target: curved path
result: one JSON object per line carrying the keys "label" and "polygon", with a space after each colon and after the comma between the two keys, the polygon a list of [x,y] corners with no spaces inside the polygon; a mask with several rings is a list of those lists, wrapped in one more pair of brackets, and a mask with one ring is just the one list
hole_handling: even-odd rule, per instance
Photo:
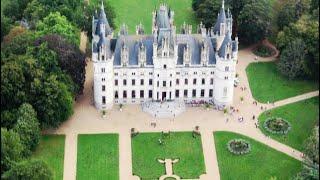
{"label": "curved path", "polygon": [[[84,133],[90,134],[101,133],[119,133],[119,172],[121,180],[139,179],[136,177],[132,176],[132,162],[130,129],[135,128],[140,132],[182,131],[192,131],[195,126],[199,126],[202,136],[202,142],[207,174],[201,175],[200,179],[216,180],[220,179],[219,171],[212,132],[217,131],[230,131],[242,134],[250,137],[301,161],[302,153],[286,145],[267,137],[258,129],[254,125],[255,121],[251,120],[252,115],[258,116],[263,112],[260,108],[261,104],[269,109],[273,108],[319,95],[319,91],[308,93],[298,96],[275,102],[274,106],[265,104],[258,103],[258,106],[253,105],[253,99],[246,74],[245,69],[248,64],[255,61],[254,59],[255,55],[251,52],[251,48],[239,50],[239,62],[237,66],[237,73],[239,74],[240,84],[238,88],[235,88],[234,99],[234,106],[239,109],[239,113],[232,115],[224,115],[221,111],[207,110],[203,108],[187,108],[186,112],[176,117],[173,122],[172,119],[157,119],[142,111],[139,105],[124,105],[122,113],[117,106],[107,112],[107,118],[103,119],[100,112],[96,110],[92,103],[92,94],[93,72],[92,62],[88,63],[86,69],[86,79],[84,87],[84,94],[80,96],[74,108],[74,112],[73,116],[56,130],[49,133],[58,134],[66,134],[64,168],[64,180],[76,180],[77,139],[77,135]],[[273,57],[269,58],[261,58],[257,61],[272,61]],[[157,127],[151,127],[150,121],[157,121]],[[236,120],[240,116],[244,116],[244,121],[240,123]],[[248,87],[246,91],[240,91],[240,86]],[[240,102],[240,96],[244,97],[244,102]],[[226,118],[230,119],[226,124]]]}

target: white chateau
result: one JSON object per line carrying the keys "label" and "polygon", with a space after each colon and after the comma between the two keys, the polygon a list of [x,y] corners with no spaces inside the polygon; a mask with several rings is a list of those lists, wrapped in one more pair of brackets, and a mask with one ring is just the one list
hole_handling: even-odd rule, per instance
{"label": "white chateau", "polygon": [[128,35],[127,26],[123,25],[116,37],[108,23],[104,10],[103,3],[98,16],[93,18],[92,25],[92,34],[93,38],[92,45],[92,59],[94,66],[94,102],[97,109],[109,109],[115,104],[119,104],[140,103],[150,101],[172,100],[197,101],[201,100],[214,102],[217,106],[221,107],[232,104],[238,47],[238,38],[231,40],[232,28],[232,16],[229,11],[225,12],[223,3],[215,25],[211,29],[206,29],[202,23],[198,26],[196,34],[192,34],[192,26],[184,24],[181,28],[181,34],[176,33],[176,27],[174,24],[174,12],[165,5],[160,5],[159,10],[152,12],[152,35],[145,35],[142,24],[136,26],[136,35]]}

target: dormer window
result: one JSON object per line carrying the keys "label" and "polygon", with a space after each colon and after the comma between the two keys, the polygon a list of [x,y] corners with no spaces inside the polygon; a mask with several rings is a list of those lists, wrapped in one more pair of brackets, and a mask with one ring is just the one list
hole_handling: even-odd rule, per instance
{"label": "dormer window", "polygon": [[167,65],[164,65],[163,68],[166,69],[167,67]]}
{"label": "dormer window", "polygon": [[102,55],[102,61],[104,61],[104,55]]}
{"label": "dormer window", "polygon": [[227,59],[230,59],[230,54],[228,53],[227,55]]}

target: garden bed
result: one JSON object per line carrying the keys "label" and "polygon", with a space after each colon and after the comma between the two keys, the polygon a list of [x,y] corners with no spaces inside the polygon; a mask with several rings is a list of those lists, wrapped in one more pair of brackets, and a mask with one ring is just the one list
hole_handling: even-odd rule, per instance
{"label": "garden bed", "polygon": [[270,47],[266,46],[262,44],[259,45],[253,49],[253,53],[257,56],[262,57],[270,57],[275,55],[276,54],[275,50]]}

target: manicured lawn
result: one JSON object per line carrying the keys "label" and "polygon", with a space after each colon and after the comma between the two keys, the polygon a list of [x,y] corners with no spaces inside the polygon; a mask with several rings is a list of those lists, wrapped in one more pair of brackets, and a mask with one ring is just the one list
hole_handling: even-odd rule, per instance
{"label": "manicured lawn", "polygon": [[279,141],[301,151],[303,149],[303,145],[304,141],[308,138],[311,133],[311,131],[315,125],[319,123],[319,101],[318,97],[313,98],[294,103],[273,109],[269,110],[271,115],[269,116],[280,117],[288,121],[291,125],[291,129],[287,135],[278,135],[272,134],[267,131],[263,128],[263,124],[268,117],[267,112],[265,112],[259,116],[259,120],[260,128],[262,132]]}
{"label": "manicured lawn", "polygon": [[63,178],[63,174],[64,156],[65,136],[63,135],[45,135],[41,137],[39,146],[37,148],[32,157],[33,158],[41,159],[47,163],[52,170],[54,174],[54,180],[62,180]]}
{"label": "manicured lawn", "polygon": [[275,62],[259,62],[257,63],[251,63],[246,69],[246,71],[248,78],[253,97],[258,101],[263,103],[267,103],[267,101],[271,102],[280,100],[299,95],[305,93],[319,89],[318,83],[312,81],[300,80],[289,80],[283,76],[277,71]]}
{"label": "manicured lawn", "polygon": [[118,180],[119,178],[119,157],[118,134],[94,134],[90,135],[84,134],[80,134],[82,135],[78,135],[77,158],[77,180],[99,179]]}
{"label": "manicured lawn", "polygon": [[[195,32],[198,24],[193,11],[191,5],[192,0],[165,0],[161,1],[157,0],[108,0],[113,7],[116,13],[116,17],[115,21],[116,27],[116,31],[115,35],[117,35],[122,24],[124,23],[128,26],[129,30],[129,34],[135,34],[135,27],[141,22],[144,26],[146,34],[150,34],[152,26],[151,27],[152,21],[152,11],[156,8],[158,8],[160,3],[167,3],[174,12],[174,20],[176,28],[179,33],[181,25],[185,22],[192,25],[193,32]],[[90,3],[96,3],[100,4],[102,0],[90,0]]]}
{"label": "manicured lawn", "polygon": [[137,175],[143,179],[158,179],[160,176],[165,174],[165,164],[160,164],[157,160],[158,158],[162,159],[169,158],[173,159],[180,158],[179,162],[178,162],[173,165],[173,169],[174,173],[182,178],[199,178],[199,176],[205,173],[205,169],[203,153],[202,148],[201,138],[202,137],[198,136],[194,139],[191,132],[174,132],[164,139],[164,144],[162,145],[159,144],[158,139],[161,138],[161,133],[142,133],[133,138],[132,139],[132,145],[133,173]]}
{"label": "manicured lawn", "polygon": [[[271,148],[248,137],[238,134],[230,132],[222,132],[214,132],[214,137],[216,149],[221,180],[256,180],[260,179],[267,180],[271,178],[271,177],[275,177],[279,180],[284,180],[289,179],[297,174],[301,168],[301,162],[290,157],[285,154]],[[229,152],[227,148],[227,142],[235,138],[241,138],[247,140],[251,145],[251,150],[248,154],[244,155],[235,155]]]}

